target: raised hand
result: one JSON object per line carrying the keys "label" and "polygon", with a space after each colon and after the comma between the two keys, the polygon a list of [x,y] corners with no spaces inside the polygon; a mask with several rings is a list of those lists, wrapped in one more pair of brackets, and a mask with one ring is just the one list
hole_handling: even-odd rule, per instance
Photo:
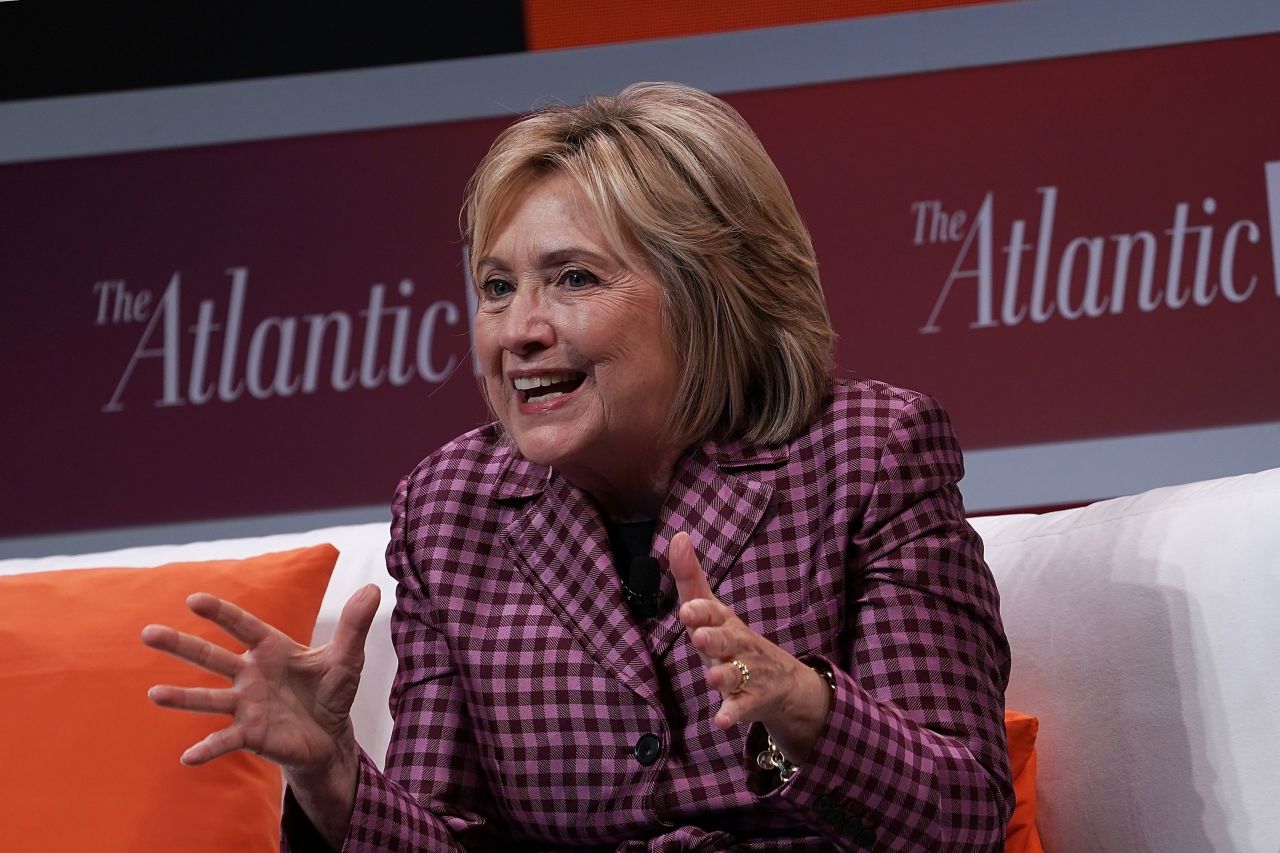
{"label": "raised hand", "polygon": [[830,688],[821,676],[789,653],[752,630],[714,596],[687,533],[682,532],[673,537],[667,556],[680,598],[679,618],[707,668],[707,682],[724,697],[713,723],[723,731],[740,722],[762,722],[784,755],[794,762],[804,762],[820,733],[830,705]]}
{"label": "raised hand", "polygon": [[194,613],[214,623],[247,648],[238,655],[208,641],[162,625],[148,625],[142,632],[143,643],[229,680],[230,687],[217,689],[157,685],[148,690],[150,700],[163,707],[192,712],[226,714],[233,718],[230,724],[187,749],[180,761],[197,766],[239,749],[256,753],[299,775],[322,775],[349,755],[354,759],[354,738],[349,717],[363,665],[365,639],[377,609],[381,592],[371,584],[357,591],[345,605],[331,642],[311,649],[231,603],[201,592],[188,597],[187,604]]}

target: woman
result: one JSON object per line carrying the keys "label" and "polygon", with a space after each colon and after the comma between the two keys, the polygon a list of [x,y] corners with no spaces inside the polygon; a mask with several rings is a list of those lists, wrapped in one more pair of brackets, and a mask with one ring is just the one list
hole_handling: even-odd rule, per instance
{"label": "woman", "polygon": [[[233,680],[225,691],[154,687],[151,699],[166,707],[231,714],[234,722],[183,754],[194,765],[245,748],[282,764],[286,776],[285,843],[295,849],[420,850],[583,847],[634,850],[999,849],[1012,803],[1001,714],[1009,661],[994,586],[955,486],[963,466],[947,417],[929,397],[874,382],[830,381],[832,338],[810,242],[781,176],[736,111],[706,93],[673,84],[643,84],[579,106],[546,108],[499,136],[471,181],[463,219],[479,303],[474,336],[484,392],[497,421],[436,450],[399,484],[387,564],[399,583],[392,633],[401,663],[391,699],[395,725],[384,774],[355,742],[348,715],[378,594],[369,586],[349,601],[330,645],[306,650],[227,602],[196,595],[190,605],[249,647],[241,657],[162,627],[147,628],[145,642]],[[649,553],[667,561],[646,595]]]}

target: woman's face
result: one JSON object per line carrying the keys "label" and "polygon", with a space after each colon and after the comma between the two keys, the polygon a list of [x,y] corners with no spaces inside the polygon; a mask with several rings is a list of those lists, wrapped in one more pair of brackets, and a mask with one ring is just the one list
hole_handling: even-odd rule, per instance
{"label": "woman's face", "polygon": [[475,342],[488,398],[498,418],[526,458],[552,466],[589,491],[592,482],[615,488],[642,473],[644,464],[657,462],[661,433],[676,392],[679,371],[674,351],[663,330],[660,287],[654,274],[632,259],[629,267],[609,250],[591,205],[570,177],[552,174],[531,185],[497,228],[476,269],[479,305],[475,326]]}

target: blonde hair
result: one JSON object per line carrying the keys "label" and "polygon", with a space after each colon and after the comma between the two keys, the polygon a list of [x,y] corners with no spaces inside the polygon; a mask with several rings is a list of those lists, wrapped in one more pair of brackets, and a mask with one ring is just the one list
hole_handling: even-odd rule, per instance
{"label": "blonde hair", "polygon": [[550,105],[502,131],[469,182],[461,225],[473,260],[484,256],[495,228],[530,184],[554,172],[570,176],[578,183],[598,216],[611,250],[624,261],[638,253],[660,280],[664,293],[664,324],[681,358],[679,385],[667,425],[670,439],[687,443],[711,437],[774,446],[797,436],[811,423],[828,391],[834,336],[821,289],[811,241],[783,179],[752,130],[732,107],[705,92],[675,83],[639,83],[611,97],[593,97],[576,106]]}

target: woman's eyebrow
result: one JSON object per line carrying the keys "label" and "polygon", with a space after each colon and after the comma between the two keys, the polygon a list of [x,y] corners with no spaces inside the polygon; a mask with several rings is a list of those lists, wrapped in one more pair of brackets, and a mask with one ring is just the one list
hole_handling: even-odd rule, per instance
{"label": "woman's eyebrow", "polygon": [[[616,266],[617,262],[610,256],[581,247],[568,246],[545,251],[536,258],[536,268],[542,270],[552,269],[576,260],[600,266]],[[513,266],[504,259],[496,256],[487,255],[480,258],[475,265],[477,270],[493,269],[504,270],[511,270]]]}
{"label": "woman's eyebrow", "polygon": [[606,256],[584,248],[570,246],[545,252],[538,259],[539,268],[545,269],[562,265],[568,261],[579,260],[597,264],[608,264],[611,260]]}

